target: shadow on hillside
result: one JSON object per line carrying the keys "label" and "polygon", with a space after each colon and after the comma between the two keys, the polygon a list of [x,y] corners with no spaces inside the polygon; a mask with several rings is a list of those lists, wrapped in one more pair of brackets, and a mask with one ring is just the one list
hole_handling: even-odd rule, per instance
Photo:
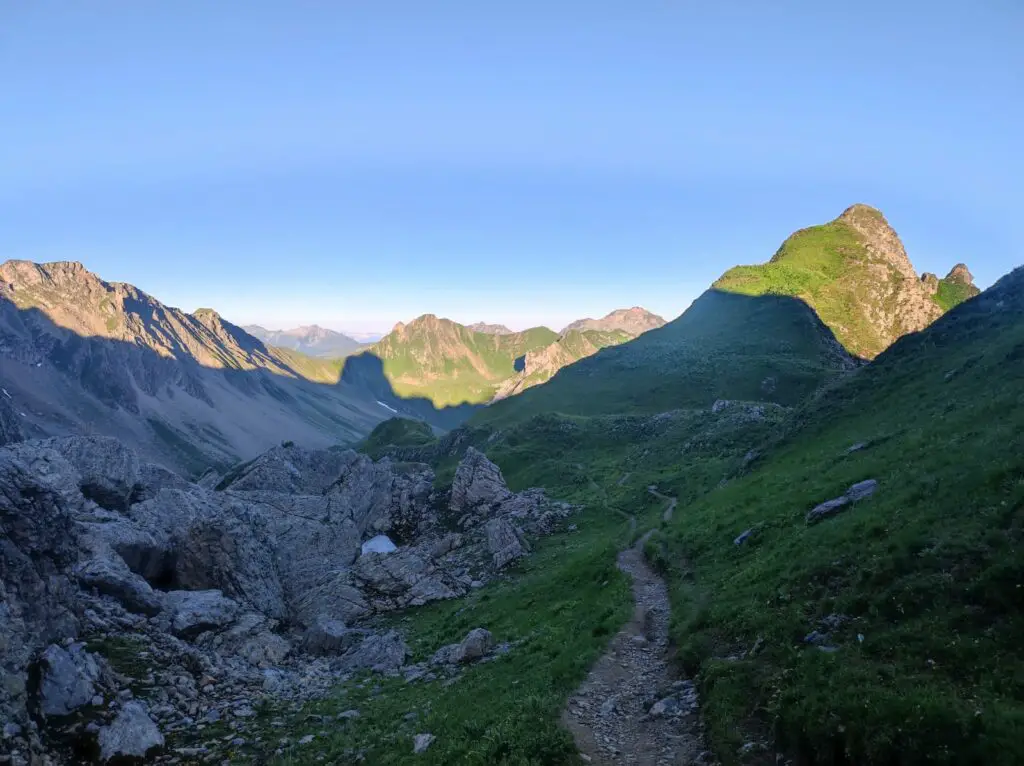
{"label": "shadow on hillside", "polygon": [[[11,392],[0,393],[10,404],[17,391],[39,406],[26,423],[30,436],[45,435],[28,424],[37,421],[52,425],[54,433],[83,432],[121,434],[112,422],[117,409],[150,421],[150,429],[162,441],[183,437],[179,429],[151,420],[145,398],[158,397],[199,423],[191,437],[218,439],[216,426],[203,425],[203,405],[210,410],[211,423],[217,411],[211,391],[219,378],[243,397],[266,394],[306,423],[329,435],[336,425],[339,442],[350,441],[353,433],[367,433],[375,424],[398,414],[419,419],[443,429],[455,428],[476,409],[471,406],[439,408],[423,397],[406,398],[393,391],[379,359],[367,353],[347,360],[336,383],[312,382],[264,343],[235,325],[222,321],[225,339],[195,318],[190,330],[203,337],[216,355],[229,363],[232,343],[254,364],[269,359],[282,371],[201,365],[190,353],[183,339],[163,331],[159,317],[145,304],[130,306],[166,348],[166,355],[140,344],[96,336],[83,336],[55,323],[40,308],[20,308],[6,298],[0,298],[0,385]],[[292,434],[281,432],[275,441],[292,438]],[[189,397],[203,404],[181,402],[180,397]]]}
{"label": "shadow on hillside", "polygon": [[517,419],[544,412],[559,412],[566,415],[653,414],[680,408],[709,407],[719,398],[774,402],[788,407],[799,403],[835,372],[859,367],[865,361],[847,352],[811,306],[800,298],[781,295],[750,296],[712,288],[703,293],[676,319],[624,343],[605,347],[596,353],[562,368],[547,382],[492,405],[483,418],[496,422],[506,418]]}

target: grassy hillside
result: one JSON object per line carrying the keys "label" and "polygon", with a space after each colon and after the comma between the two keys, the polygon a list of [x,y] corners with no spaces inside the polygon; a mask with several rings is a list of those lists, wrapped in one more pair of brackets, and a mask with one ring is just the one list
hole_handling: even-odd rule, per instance
{"label": "grassy hillside", "polygon": [[[1024,748],[1017,734],[1024,722],[1021,632],[1024,520],[1024,272],[1017,271],[984,296],[960,307],[923,333],[903,339],[879,359],[801,410],[783,441],[751,473],[687,506],[651,550],[673,582],[675,636],[683,663],[698,675],[715,743],[725,762],[750,737],[776,738],[784,750],[808,763],[863,764],[1022,763]],[[805,513],[865,478],[879,481],[876,495],[819,524],[807,525]],[[820,648],[805,638],[815,630],[829,634]],[[755,531],[738,546],[732,540],[747,529]]]}
{"label": "grassy hillside", "polygon": [[831,222],[797,231],[785,241],[769,262],[760,265],[738,266],[725,273],[713,286],[721,290],[752,296],[770,294],[794,296],[809,303],[852,355],[872,359],[905,333],[923,329],[942,313],[962,301],[971,285],[958,286],[947,278],[940,287],[940,295],[932,296],[917,277],[898,237],[879,211],[864,205],[855,205]]}
{"label": "grassy hillside", "polygon": [[781,296],[748,297],[712,290],[701,296],[681,317],[630,342],[607,348],[558,372],[550,382],[498,403],[474,416],[474,422],[504,424],[521,421],[537,414],[556,412],[582,415],[627,414],[652,414],[674,409],[711,406],[716,399],[764,400],[784,404],[798,403],[819,385],[853,364],[829,331],[801,301]]}
{"label": "grassy hillside", "polygon": [[522,332],[505,334],[478,332],[450,320],[426,315],[406,325],[398,325],[395,330],[363,354],[350,359],[356,367],[368,365],[360,356],[378,358],[382,366],[382,375],[398,397],[423,397],[438,407],[487,404],[497,395],[507,395],[546,381],[560,368],[611,344],[623,342],[633,336],[624,331],[573,331],[562,336],[545,327],[533,328]]}

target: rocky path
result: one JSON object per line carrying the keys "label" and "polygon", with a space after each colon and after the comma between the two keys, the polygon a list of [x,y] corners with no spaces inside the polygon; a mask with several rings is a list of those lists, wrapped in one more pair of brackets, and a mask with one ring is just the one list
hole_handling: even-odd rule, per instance
{"label": "rocky path", "polygon": [[666,523],[671,520],[678,502],[676,497],[666,495],[660,492],[654,484],[647,488],[649,493],[658,498],[667,502],[667,505],[663,513],[663,519]]}
{"label": "rocky path", "polygon": [[667,656],[670,609],[666,584],[646,563],[642,549],[651,533],[647,532],[635,545],[619,553],[618,566],[632,578],[635,606],[633,617],[617,635],[568,704],[562,720],[572,734],[584,761],[602,766],[669,766],[710,763],[710,755],[704,749],[696,691],[691,681],[674,678]]}

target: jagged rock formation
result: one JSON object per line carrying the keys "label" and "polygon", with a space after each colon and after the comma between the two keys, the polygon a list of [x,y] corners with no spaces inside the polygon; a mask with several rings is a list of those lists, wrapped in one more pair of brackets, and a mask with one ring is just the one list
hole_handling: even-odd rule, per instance
{"label": "jagged rock formation", "polygon": [[11,441],[11,433],[33,436],[98,433],[117,437],[148,456],[188,473],[201,471],[211,464],[229,465],[287,438],[312,446],[328,446],[340,439],[357,440],[391,412],[363,387],[339,383],[340,362],[326,362],[267,345],[205,308],[190,314],[168,306],[129,284],[105,282],[76,262],[37,264],[25,261],[7,261],[0,266],[0,441]]}
{"label": "jagged rock formation", "polygon": [[311,356],[325,358],[341,358],[363,347],[363,343],[342,333],[315,325],[303,326],[287,330],[270,330],[258,325],[247,325],[242,328],[251,335],[266,343],[279,348],[286,348]]}
{"label": "jagged rock formation", "polygon": [[666,320],[659,316],[640,307],[633,307],[628,309],[619,309],[611,312],[601,319],[580,319],[570,324],[561,331],[563,335],[575,330],[583,331],[588,330],[595,330],[603,332],[622,331],[634,337],[650,330],[659,328],[666,324]]}
{"label": "jagged rock formation", "polygon": [[[548,500],[541,491],[511,494],[496,467],[476,450],[464,458],[451,494],[434,492],[432,471],[425,465],[375,461],[351,451],[277,447],[226,474],[213,491],[144,462],[118,441],[104,437],[68,437],[14,443],[0,449],[0,664],[6,681],[0,687],[0,717],[18,727],[12,747],[37,754],[64,742],[94,739],[104,757],[139,755],[162,746],[163,734],[220,708],[226,695],[305,697],[324,692],[345,675],[364,668],[394,672],[409,655],[401,635],[356,628],[361,618],[374,613],[462,595],[529,550],[527,536],[551,532],[571,509]],[[92,645],[127,640],[144,647],[153,660],[150,705],[129,703],[120,690],[126,682]],[[362,552],[362,542],[383,533],[400,543],[393,552]],[[462,652],[469,661],[491,646],[479,633]],[[86,726],[79,712],[100,700],[99,725]]]}
{"label": "jagged rock formation", "polygon": [[854,204],[831,223],[798,231],[785,241],[769,263],[759,266],[742,266],[732,269],[715,282],[716,289],[748,295],[779,294],[797,297],[809,303],[848,351],[863,358],[874,358],[901,336],[924,329],[946,311],[977,292],[967,267],[959,263],[943,281],[930,274],[919,278],[898,236],[880,211],[863,204]]}

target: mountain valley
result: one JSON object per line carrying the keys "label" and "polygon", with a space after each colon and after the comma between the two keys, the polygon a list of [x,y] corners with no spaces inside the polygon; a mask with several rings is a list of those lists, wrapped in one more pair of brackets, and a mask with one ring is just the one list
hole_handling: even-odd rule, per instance
{"label": "mountain valley", "polygon": [[261,339],[206,309],[188,315],[126,284],[104,282],[77,263],[0,265],[0,471],[0,714],[8,763],[184,763],[563,764],[997,764],[1021,763],[1021,550],[1024,516],[1024,268],[980,292],[963,263],[943,277],[916,273],[895,231],[875,208],[855,204],[830,223],[796,231],[765,265],[731,268],[673,321],[634,307],[552,329],[460,324],[431,314],[400,324],[374,345],[350,347],[315,328]]}

